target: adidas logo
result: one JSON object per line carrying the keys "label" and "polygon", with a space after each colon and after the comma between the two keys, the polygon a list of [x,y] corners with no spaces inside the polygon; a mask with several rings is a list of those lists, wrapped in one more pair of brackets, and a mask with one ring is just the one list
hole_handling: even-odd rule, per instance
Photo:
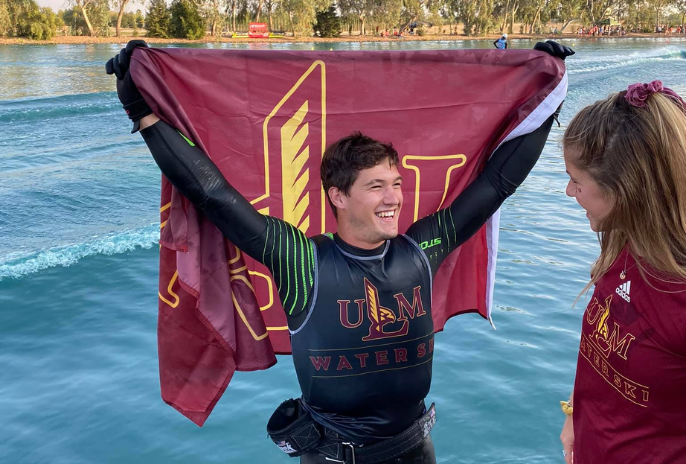
{"label": "adidas logo", "polygon": [[616,288],[616,293],[629,303],[630,301],[630,291],[631,281],[627,281],[627,282],[621,285]]}

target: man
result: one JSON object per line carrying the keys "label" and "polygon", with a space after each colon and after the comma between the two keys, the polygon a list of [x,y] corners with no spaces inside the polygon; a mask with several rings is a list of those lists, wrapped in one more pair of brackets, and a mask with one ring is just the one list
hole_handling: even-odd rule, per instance
{"label": "man", "polygon": [[500,38],[493,42],[496,48],[502,50],[506,50],[508,45],[507,41],[507,37],[508,37],[506,33],[504,33]]}
{"label": "man", "polygon": [[[404,235],[398,235],[398,219],[403,205],[402,178],[397,168],[398,155],[394,148],[357,132],[330,145],[322,156],[321,179],[337,221],[337,233],[307,238],[295,227],[279,219],[259,214],[226,180],[210,158],[152,112],[139,93],[128,70],[133,49],[146,43],[132,40],[120,54],[107,63],[107,72],[116,74],[118,95],[134,125],[134,131],[140,131],[159,167],[176,188],[212,221],[226,238],[269,269],[274,278],[290,329],[293,358],[303,399],[286,401],[274,414],[268,426],[271,437],[281,449],[305,463],[435,463],[435,453],[429,433],[436,418],[432,407],[427,411],[424,401],[431,383],[433,344],[433,324],[431,314],[432,279],[444,259],[477,231],[524,179],[539,157],[555,116],[551,116],[538,130],[503,144],[492,156],[485,169],[449,207],[415,222]],[[562,58],[574,52],[558,45],[543,44],[549,53]],[[410,319],[402,311],[399,317],[385,308],[392,304],[403,305]],[[373,324],[362,326],[363,300]],[[424,250],[417,244],[425,242],[432,244]]]}

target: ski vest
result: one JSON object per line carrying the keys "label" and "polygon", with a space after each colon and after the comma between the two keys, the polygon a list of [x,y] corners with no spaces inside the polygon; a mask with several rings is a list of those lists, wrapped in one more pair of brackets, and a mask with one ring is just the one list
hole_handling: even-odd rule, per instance
{"label": "ski vest", "polygon": [[377,256],[356,256],[343,250],[329,236],[321,235],[311,239],[315,246],[315,293],[306,320],[291,336],[293,359],[304,400],[320,422],[356,443],[363,444],[394,436],[409,427],[425,410],[424,401],[431,384],[433,350],[433,324],[431,312],[432,278],[428,260],[418,245],[405,235],[387,241],[382,253]]}

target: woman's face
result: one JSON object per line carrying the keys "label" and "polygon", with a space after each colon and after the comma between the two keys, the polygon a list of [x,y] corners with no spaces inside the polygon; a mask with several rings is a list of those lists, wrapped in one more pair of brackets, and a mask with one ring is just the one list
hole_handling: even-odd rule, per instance
{"label": "woman's face", "polygon": [[592,177],[589,172],[579,169],[576,165],[578,154],[577,150],[565,148],[564,153],[564,159],[567,173],[570,179],[566,189],[566,195],[574,198],[585,211],[590,223],[591,229],[595,232],[601,232],[601,221],[612,211],[614,204],[614,199],[604,191]]}

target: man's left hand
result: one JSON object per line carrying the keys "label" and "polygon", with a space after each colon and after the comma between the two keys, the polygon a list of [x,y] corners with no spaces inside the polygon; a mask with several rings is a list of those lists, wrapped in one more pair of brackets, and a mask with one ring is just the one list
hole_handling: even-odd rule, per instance
{"label": "man's left hand", "polygon": [[564,61],[567,56],[570,56],[575,54],[574,50],[569,47],[560,44],[552,40],[549,40],[545,42],[539,42],[534,46],[534,50],[546,52],[547,53],[554,57],[560,58]]}

